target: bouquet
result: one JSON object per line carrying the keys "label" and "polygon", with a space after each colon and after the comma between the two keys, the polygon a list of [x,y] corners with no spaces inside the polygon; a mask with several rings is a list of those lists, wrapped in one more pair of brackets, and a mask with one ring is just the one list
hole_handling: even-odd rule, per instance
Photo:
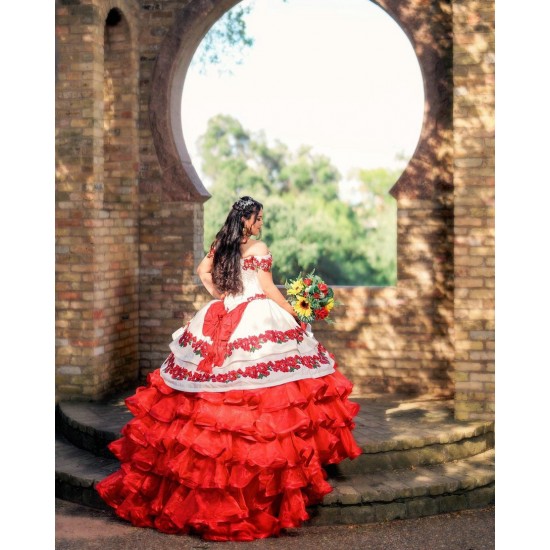
{"label": "bouquet", "polygon": [[324,320],[328,323],[334,323],[329,317],[331,311],[336,303],[334,299],[334,293],[332,289],[326,285],[322,278],[312,272],[304,276],[301,275],[295,279],[285,282],[285,286],[287,294],[287,299],[292,306],[298,317],[302,323],[310,323],[316,320]]}

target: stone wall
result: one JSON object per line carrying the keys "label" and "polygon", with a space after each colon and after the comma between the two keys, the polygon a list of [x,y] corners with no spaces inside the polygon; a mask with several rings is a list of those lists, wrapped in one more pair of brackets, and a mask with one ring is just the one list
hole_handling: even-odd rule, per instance
{"label": "stone wall", "polygon": [[[209,197],[191,165],[179,120],[179,100],[188,63],[206,30],[237,0],[110,1],[60,0],[56,2],[57,55],[56,60],[56,377],[57,399],[100,399],[143,379],[165,359],[171,334],[210,298],[195,277],[195,268],[202,255],[203,202]],[[492,105],[493,80],[492,47],[493,4],[489,2],[458,2],[427,0],[382,0],[378,3],[398,21],[413,43],[425,79],[425,123],[416,153],[392,191],[398,205],[398,284],[391,288],[338,287],[335,293],[344,306],[336,314],[336,325],[315,327],[316,335],[336,356],[343,372],[355,383],[355,395],[404,394],[438,398],[456,395],[457,416],[464,418],[491,417],[494,336],[492,270],[492,166],[493,152]]]}

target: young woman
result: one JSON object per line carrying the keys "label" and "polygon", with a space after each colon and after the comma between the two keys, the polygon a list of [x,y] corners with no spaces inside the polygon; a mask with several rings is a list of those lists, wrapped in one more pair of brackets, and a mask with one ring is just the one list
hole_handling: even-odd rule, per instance
{"label": "young woman", "polygon": [[125,403],[135,417],[123,428],[122,437],[108,446],[122,464],[120,469],[97,484],[98,493],[120,516],[138,526],[152,527],[167,533],[195,533],[208,540],[251,540],[280,534],[281,530],[297,527],[309,517],[306,507],[320,502],[331,489],[322,466],[362,454],[351,433],[359,406],[347,400],[353,386],[338,370],[333,356],[297,322],[292,308],[275,285],[271,277],[272,257],[264,242],[249,237],[259,237],[263,222],[263,206],[247,195],[234,203],[207,256],[200,263],[196,272],[214,300],[198,311],[188,324],[173,335],[169,357]]}

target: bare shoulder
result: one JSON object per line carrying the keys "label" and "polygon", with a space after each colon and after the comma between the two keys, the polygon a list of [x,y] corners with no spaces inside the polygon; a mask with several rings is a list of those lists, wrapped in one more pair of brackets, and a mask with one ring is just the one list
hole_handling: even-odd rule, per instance
{"label": "bare shoulder", "polygon": [[269,250],[266,244],[262,241],[249,241],[249,246],[243,249],[243,256],[261,256],[269,254]]}

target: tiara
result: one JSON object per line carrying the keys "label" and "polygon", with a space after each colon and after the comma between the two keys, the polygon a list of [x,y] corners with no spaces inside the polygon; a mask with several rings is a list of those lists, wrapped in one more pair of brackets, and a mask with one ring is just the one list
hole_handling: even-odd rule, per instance
{"label": "tiara", "polygon": [[254,205],[256,201],[252,199],[248,199],[244,200],[243,199],[239,199],[238,201],[234,203],[233,208],[234,209],[238,211],[242,212],[246,211],[247,208]]}

